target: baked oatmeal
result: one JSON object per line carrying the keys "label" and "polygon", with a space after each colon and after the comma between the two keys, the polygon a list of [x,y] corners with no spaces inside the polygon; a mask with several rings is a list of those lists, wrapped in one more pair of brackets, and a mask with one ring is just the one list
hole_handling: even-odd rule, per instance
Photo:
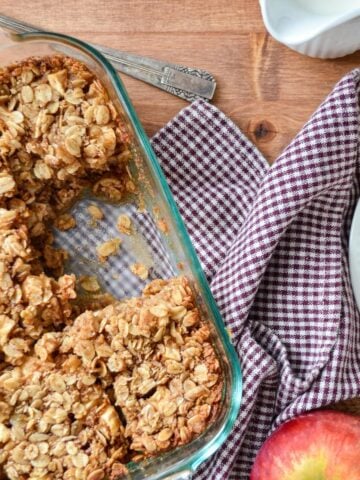
{"label": "baked oatmeal", "polygon": [[63,328],[71,320],[72,310],[71,302],[75,297],[75,276],[62,275],[67,252],[53,247],[54,238],[49,225],[53,224],[63,231],[75,227],[75,219],[65,211],[87,188],[97,195],[118,201],[126,194],[126,185],[129,179],[126,167],[130,139],[123,122],[99,80],[81,63],[63,56],[52,56],[47,58],[34,59],[0,70],[0,300],[0,323],[2,332],[0,349],[3,353],[5,362],[14,365],[19,364],[35,340],[48,330]]}
{"label": "baked oatmeal", "polygon": [[[209,326],[200,316],[188,280],[183,277],[149,282],[140,297],[119,301],[101,293],[97,277],[78,277],[63,272],[69,253],[54,246],[53,227],[64,231],[76,227],[76,221],[66,210],[87,190],[99,197],[117,202],[136,192],[136,186],[127,169],[131,148],[131,140],[124,123],[100,81],[82,64],[68,57],[55,56],[33,59],[0,70],[0,475],[12,480],[39,479],[68,479],[91,480],[114,479],[125,473],[128,461],[138,461],[187,443],[204,431],[216,415],[221,401],[222,383],[219,363],[211,343]],[[121,251],[121,238],[113,238],[98,246],[97,253],[101,262]],[[118,230],[125,235],[131,234],[131,220],[123,215],[118,221]],[[130,269],[144,280],[149,273],[144,265],[134,264]],[[85,305],[77,299],[77,285],[92,295]],[[88,212],[94,221],[101,221],[104,212],[92,205]]]}

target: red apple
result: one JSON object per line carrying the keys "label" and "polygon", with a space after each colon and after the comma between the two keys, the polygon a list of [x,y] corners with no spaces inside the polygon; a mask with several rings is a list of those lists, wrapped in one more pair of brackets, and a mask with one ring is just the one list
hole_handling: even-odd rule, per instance
{"label": "red apple", "polygon": [[333,411],[316,411],[296,417],[280,426],[266,441],[257,455],[249,480],[360,480],[360,417]]}

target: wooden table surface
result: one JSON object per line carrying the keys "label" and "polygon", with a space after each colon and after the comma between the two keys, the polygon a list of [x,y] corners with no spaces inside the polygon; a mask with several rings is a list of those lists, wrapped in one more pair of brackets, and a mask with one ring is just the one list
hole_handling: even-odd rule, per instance
{"label": "wooden table surface", "polygon": [[[309,58],[292,51],[276,42],[267,34],[263,25],[257,0],[126,0],[64,0],[60,1],[38,0],[0,0],[0,12],[34,24],[46,29],[73,35],[85,40],[136,53],[208,70],[216,77],[218,86],[213,102],[235,122],[259,148],[270,162],[278,156],[341,77],[347,72],[360,65],[360,52],[341,59],[323,60]],[[146,131],[150,136],[173,117],[187,102],[124,75],[123,79]],[[360,401],[353,401],[339,407],[360,413]]]}

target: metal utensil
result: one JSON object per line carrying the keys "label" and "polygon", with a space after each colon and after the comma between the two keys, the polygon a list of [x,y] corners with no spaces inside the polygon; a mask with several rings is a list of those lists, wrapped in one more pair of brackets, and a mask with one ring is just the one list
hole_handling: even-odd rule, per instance
{"label": "metal utensil", "polygon": [[[90,44],[95,48],[101,52],[110,62],[119,71],[157,87],[190,102],[200,98],[209,100],[213,97],[216,86],[216,82],[213,76],[204,70],[183,66],[124,52],[95,44]],[[20,33],[27,33],[41,31],[45,31],[32,25],[17,20],[4,15],[0,15],[0,26],[13,32]]]}

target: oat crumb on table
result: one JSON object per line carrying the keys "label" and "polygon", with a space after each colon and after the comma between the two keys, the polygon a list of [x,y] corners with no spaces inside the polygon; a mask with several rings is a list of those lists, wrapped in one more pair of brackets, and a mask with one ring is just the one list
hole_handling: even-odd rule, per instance
{"label": "oat crumb on table", "polygon": [[[121,118],[98,79],[82,64],[70,58],[55,55],[50,57],[34,58],[0,70],[0,479],[4,476],[11,480],[113,480],[127,471],[126,462],[147,458],[188,442],[201,433],[217,414],[221,399],[222,381],[219,363],[211,343],[209,327],[199,314],[187,279],[155,280],[146,286],[142,296],[119,302],[107,294],[97,294],[99,285],[95,277],[78,278],[62,272],[68,253],[55,247],[52,226],[66,231],[77,224],[67,211],[86,189],[101,198],[117,202],[137,189],[129,175],[126,163],[131,149],[129,135]],[[121,240],[115,237],[99,246],[97,252],[103,261],[118,251]],[[77,280],[85,290],[95,294],[83,305],[76,292]],[[147,268],[139,263],[135,270],[147,278]]]}

